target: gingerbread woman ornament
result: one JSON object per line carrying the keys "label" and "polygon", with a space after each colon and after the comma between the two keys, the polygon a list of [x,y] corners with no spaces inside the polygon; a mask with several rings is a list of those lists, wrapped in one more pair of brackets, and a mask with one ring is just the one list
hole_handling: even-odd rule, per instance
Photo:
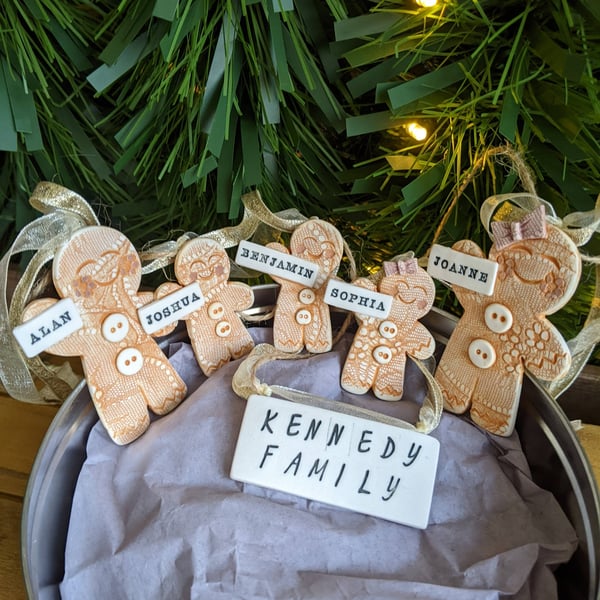
{"label": "gingerbread woman ornament", "polygon": [[328,279],[336,273],[342,258],[344,250],[343,237],[333,225],[319,219],[311,218],[297,227],[291,235],[289,250],[280,243],[270,243],[268,247],[314,263],[319,269],[317,280],[312,288],[275,276],[271,276],[281,286],[278,296],[273,325],[274,347],[285,352],[298,352],[304,348],[313,353],[321,353],[329,351],[332,346],[332,329],[329,307],[323,300]]}
{"label": "gingerbread woman ornament", "polygon": [[342,371],[341,384],[346,391],[357,394],[365,394],[370,388],[378,399],[390,401],[400,400],[403,394],[406,358],[407,354],[417,359],[428,359],[434,352],[435,342],[431,334],[418,320],[431,310],[435,296],[435,285],[428,273],[418,266],[416,258],[384,263],[384,275],[377,286],[366,278],[357,279],[353,284],[393,296],[391,311],[385,320],[355,313],[360,323],[350,348]]}
{"label": "gingerbread woman ornament", "polygon": [[255,344],[238,313],[252,306],[254,299],[252,289],[242,282],[229,282],[230,264],[228,255],[219,243],[209,238],[198,237],[186,242],[177,255],[175,261],[175,274],[180,285],[171,282],[163,284],[157,289],[156,296],[160,298],[184,286],[197,282],[205,299],[203,306],[185,317],[189,337],[198,363],[205,375],[209,376],[232,359],[238,359],[249,352]]}
{"label": "gingerbread woman ornament", "polygon": [[[92,226],[79,229],[56,255],[53,264],[53,281],[60,297],[72,299],[80,313],[83,327],[50,347],[47,352],[62,356],[80,356],[91,396],[101,421],[116,444],[126,444],[136,439],[146,430],[150,422],[148,408],[158,415],[164,415],[176,407],[186,395],[186,387],[157,344],[143,329],[138,319],[137,309],[150,299],[147,294],[137,294],[141,278],[141,263],[135,248],[123,234],[109,227]],[[31,319],[58,301],[52,298],[34,300],[25,309],[23,320]]]}
{"label": "gingerbread woman ornament", "polygon": [[[555,380],[564,375],[570,366],[571,359],[567,343],[546,317],[565,305],[574,293],[581,274],[581,260],[577,248],[567,235],[545,220],[545,208],[541,205],[519,221],[508,222],[496,221],[491,224],[494,240],[488,258],[498,263],[497,279],[491,297],[457,286],[453,289],[464,310],[441,358],[435,377],[443,391],[445,408],[453,413],[464,413],[469,410],[473,421],[494,434],[509,436],[514,429],[524,370],[543,380]],[[459,241],[453,249],[475,256],[484,257],[482,250],[472,241]]]}

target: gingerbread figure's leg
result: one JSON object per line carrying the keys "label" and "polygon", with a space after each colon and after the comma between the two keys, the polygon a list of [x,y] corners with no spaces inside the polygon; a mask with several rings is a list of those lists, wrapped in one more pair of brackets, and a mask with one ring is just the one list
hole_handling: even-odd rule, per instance
{"label": "gingerbread figure's leg", "polygon": [[332,333],[331,320],[329,312],[329,308],[322,300],[319,304],[314,306],[313,311],[312,323],[305,325],[304,335],[306,348],[309,352],[316,353],[323,353],[331,350],[332,342]]}
{"label": "gingerbread figure's leg", "polygon": [[125,445],[138,438],[148,428],[150,421],[145,397],[141,392],[125,393],[121,390],[117,390],[115,385],[112,389],[99,390],[90,385],[90,390],[100,419],[112,439],[119,445]]}
{"label": "gingerbread figure's leg", "polygon": [[228,345],[229,351],[233,359],[237,359],[243,357],[251,351],[254,345],[254,341],[245,326],[238,319],[238,322],[232,324],[233,329],[230,341]]}
{"label": "gingerbread figure's leg", "polygon": [[485,378],[481,380],[478,387],[474,392],[470,414],[473,421],[488,431],[498,435],[506,435],[513,431],[517,411],[522,379],[518,372],[508,373],[490,369]]}
{"label": "gingerbread figure's leg", "polygon": [[378,366],[374,361],[372,357],[372,350],[365,338],[360,335],[360,331],[357,335],[350,348],[344,365],[341,377],[341,384],[342,388],[351,393],[358,394],[365,394],[371,387],[376,375]]}
{"label": "gingerbread figure's leg", "polygon": [[277,349],[286,352],[299,352],[304,346],[304,336],[303,325],[299,324],[296,319],[296,315],[294,311],[281,310],[281,307],[278,307],[274,317],[273,327],[274,335],[274,344]]}
{"label": "gingerbread figure's leg", "polygon": [[[166,414],[172,410],[182,401],[186,394],[186,387],[184,383],[165,357],[161,354],[160,356],[151,356],[146,359],[144,366],[145,371],[144,375],[145,379],[143,385],[140,384],[140,389],[148,405],[153,412],[158,415],[162,415]],[[151,387],[153,393],[146,393],[146,387]]]}
{"label": "gingerbread figure's leg", "polygon": [[[373,385],[373,392],[376,397],[382,400],[392,401],[401,400],[403,393],[405,368],[406,362],[406,353],[402,351],[397,352],[388,363],[381,365],[379,369]],[[385,348],[385,350],[380,347],[375,350],[375,360],[387,360],[387,358],[377,354],[377,351],[382,352],[392,352],[391,348]]]}

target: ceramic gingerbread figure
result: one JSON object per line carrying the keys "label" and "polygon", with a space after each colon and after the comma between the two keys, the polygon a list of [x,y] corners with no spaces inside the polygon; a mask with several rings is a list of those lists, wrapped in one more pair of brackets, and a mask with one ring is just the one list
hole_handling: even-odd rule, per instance
{"label": "ceramic gingerbread figure", "polygon": [[[524,370],[543,380],[557,380],[568,370],[571,358],[566,342],[546,317],[564,306],[574,293],[581,273],[581,260],[576,246],[561,230],[545,221],[545,208],[541,205],[519,221],[508,222],[496,221],[491,224],[494,240],[488,258],[498,263],[497,279],[491,297],[457,286],[453,289],[464,310],[441,358],[435,377],[443,391],[446,409],[457,414],[469,411],[473,421],[494,434],[509,436],[514,429]],[[483,251],[472,241],[461,241],[454,245],[455,250],[483,258]]]}
{"label": "ceramic gingerbread figure", "polygon": [[317,280],[312,288],[275,276],[271,276],[281,286],[278,296],[273,325],[274,346],[281,351],[290,352],[298,352],[304,348],[313,353],[322,353],[330,350],[332,345],[332,329],[329,308],[323,299],[328,279],[336,273],[344,252],[343,237],[333,225],[319,219],[311,218],[297,227],[291,235],[289,250],[280,243],[270,243],[268,247],[314,263],[319,269]]}
{"label": "ceramic gingerbread figure", "polygon": [[[119,444],[126,444],[136,439],[146,430],[150,422],[148,408],[158,415],[164,415],[177,406],[186,395],[186,387],[153,338],[144,332],[138,319],[137,309],[150,299],[151,295],[137,293],[141,278],[141,263],[135,248],[123,234],[109,227],[92,226],[79,229],[56,255],[53,264],[53,281],[60,297],[72,299],[81,317],[83,327],[50,347],[47,352],[62,356],[80,356],[90,393],[100,419],[112,439]],[[33,301],[25,309],[23,320],[27,321],[55,303],[56,299],[46,298]]]}
{"label": "ceramic gingerbread figure", "polygon": [[218,242],[208,238],[197,237],[186,242],[177,255],[175,261],[175,273],[179,284],[167,282],[157,289],[156,296],[160,298],[184,286],[197,282],[205,301],[202,307],[185,317],[189,337],[198,363],[205,375],[210,375],[232,359],[240,358],[249,352],[254,345],[253,340],[237,312],[250,308],[254,300],[252,289],[242,282],[229,282],[230,262],[227,253]]}
{"label": "ceramic gingerbread figure", "polygon": [[393,296],[393,301],[389,315],[384,319],[363,315],[356,313],[359,324],[342,371],[341,384],[344,389],[354,394],[364,394],[371,388],[377,398],[390,401],[402,399],[406,359],[407,354],[417,359],[428,359],[434,352],[435,342],[431,334],[418,320],[431,309],[435,296],[435,285],[428,273],[418,266],[416,259],[409,259],[384,263],[384,274],[377,287],[370,279],[360,278],[353,284]]}

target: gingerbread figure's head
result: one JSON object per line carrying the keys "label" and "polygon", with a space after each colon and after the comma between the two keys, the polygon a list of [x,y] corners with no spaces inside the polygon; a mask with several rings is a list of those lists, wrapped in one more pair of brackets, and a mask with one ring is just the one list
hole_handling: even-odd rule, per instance
{"label": "gingerbread figure's head", "polygon": [[53,277],[57,290],[62,297],[70,297],[82,307],[91,309],[111,306],[115,298],[124,298],[137,292],[141,279],[141,263],[134,246],[124,235],[112,228],[100,226],[90,226],[75,232],[70,240],[55,256],[53,266]]}
{"label": "gingerbread figure's head", "polygon": [[328,277],[336,273],[342,258],[344,250],[343,239],[340,233],[333,225],[318,219],[309,219],[294,230],[290,240],[290,250],[293,255],[308,261],[318,264],[323,277]]}
{"label": "gingerbread figure's head", "polygon": [[564,233],[554,226],[546,224],[543,233],[543,237],[510,241],[506,244],[495,242],[490,251],[489,258],[497,262],[499,266],[494,294],[496,298],[508,297],[521,299],[521,303],[527,306],[533,314],[552,314],[565,305],[574,293],[581,274],[581,259],[575,243]]}
{"label": "gingerbread figure's head", "polygon": [[416,259],[411,259],[395,263],[384,263],[386,274],[381,280],[378,287],[380,292],[393,296],[402,308],[403,318],[410,318],[416,320],[427,314],[432,307],[435,297],[435,285],[431,277],[425,270],[418,266]]}
{"label": "gingerbread figure's head", "polygon": [[230,264],[228,255],[219,243],[209,238],[198,237],[186,242],[177,255],[175,263],[175,273],[180,284],[187,285],[198,281],[203,294],[208,294],[214,287],[228,279],[230,272]]}

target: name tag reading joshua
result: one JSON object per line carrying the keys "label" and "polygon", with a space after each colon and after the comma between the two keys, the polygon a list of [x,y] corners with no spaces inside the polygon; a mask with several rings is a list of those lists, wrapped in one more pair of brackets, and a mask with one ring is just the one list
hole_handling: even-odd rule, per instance
{"label": "name tag reading joshua", "polygon": [[298,257],[247,241],[241,241],[238,246],[235,262],[241,266],[247,267],[261,272],[311,287],[315,284],[319,271],[319,265]]}
{"label": "name tag reading joshua", "polygon": [[205,299],[198,283],[195,282],[146,305],[138,309],[138,314],[142,327],[146,333],[151,334],[179,320],[184,318],[204,305]]}
{"label": "name tag reading joshua", "polygon": [[387,318],[391,309],[393,300],[392,296],[374,291],[355,285],[331,279],[330,278],[327,285],[324,300],[327,304],[363,315],[379,318]]}
{"label": "name tag reading joshua", "polygon": [[13,334],[27,357],[31,358],[46,350],[51,346],[59,342],[83,327],[83,323],[79,312],[72,299],[66,298],[58,301],[42,312],[31,319],[13,329]]}
{"label": "name tag reading joshua", "polygon": [[434,486],[439,452],[439,441],[427,435],[359,417],[270,397],[252,395],[248,400],[239,435],[230,474],[233,479],[281,491],[418,528],[427,528]]}
{"label": "name tag reading joshua", "polygon": [[441,281],[457,285],[488,296],[493,294],[498,267],[496,262],[464,253],[439,245],[433,245],[430,252],[427,268],[429,275]]}

